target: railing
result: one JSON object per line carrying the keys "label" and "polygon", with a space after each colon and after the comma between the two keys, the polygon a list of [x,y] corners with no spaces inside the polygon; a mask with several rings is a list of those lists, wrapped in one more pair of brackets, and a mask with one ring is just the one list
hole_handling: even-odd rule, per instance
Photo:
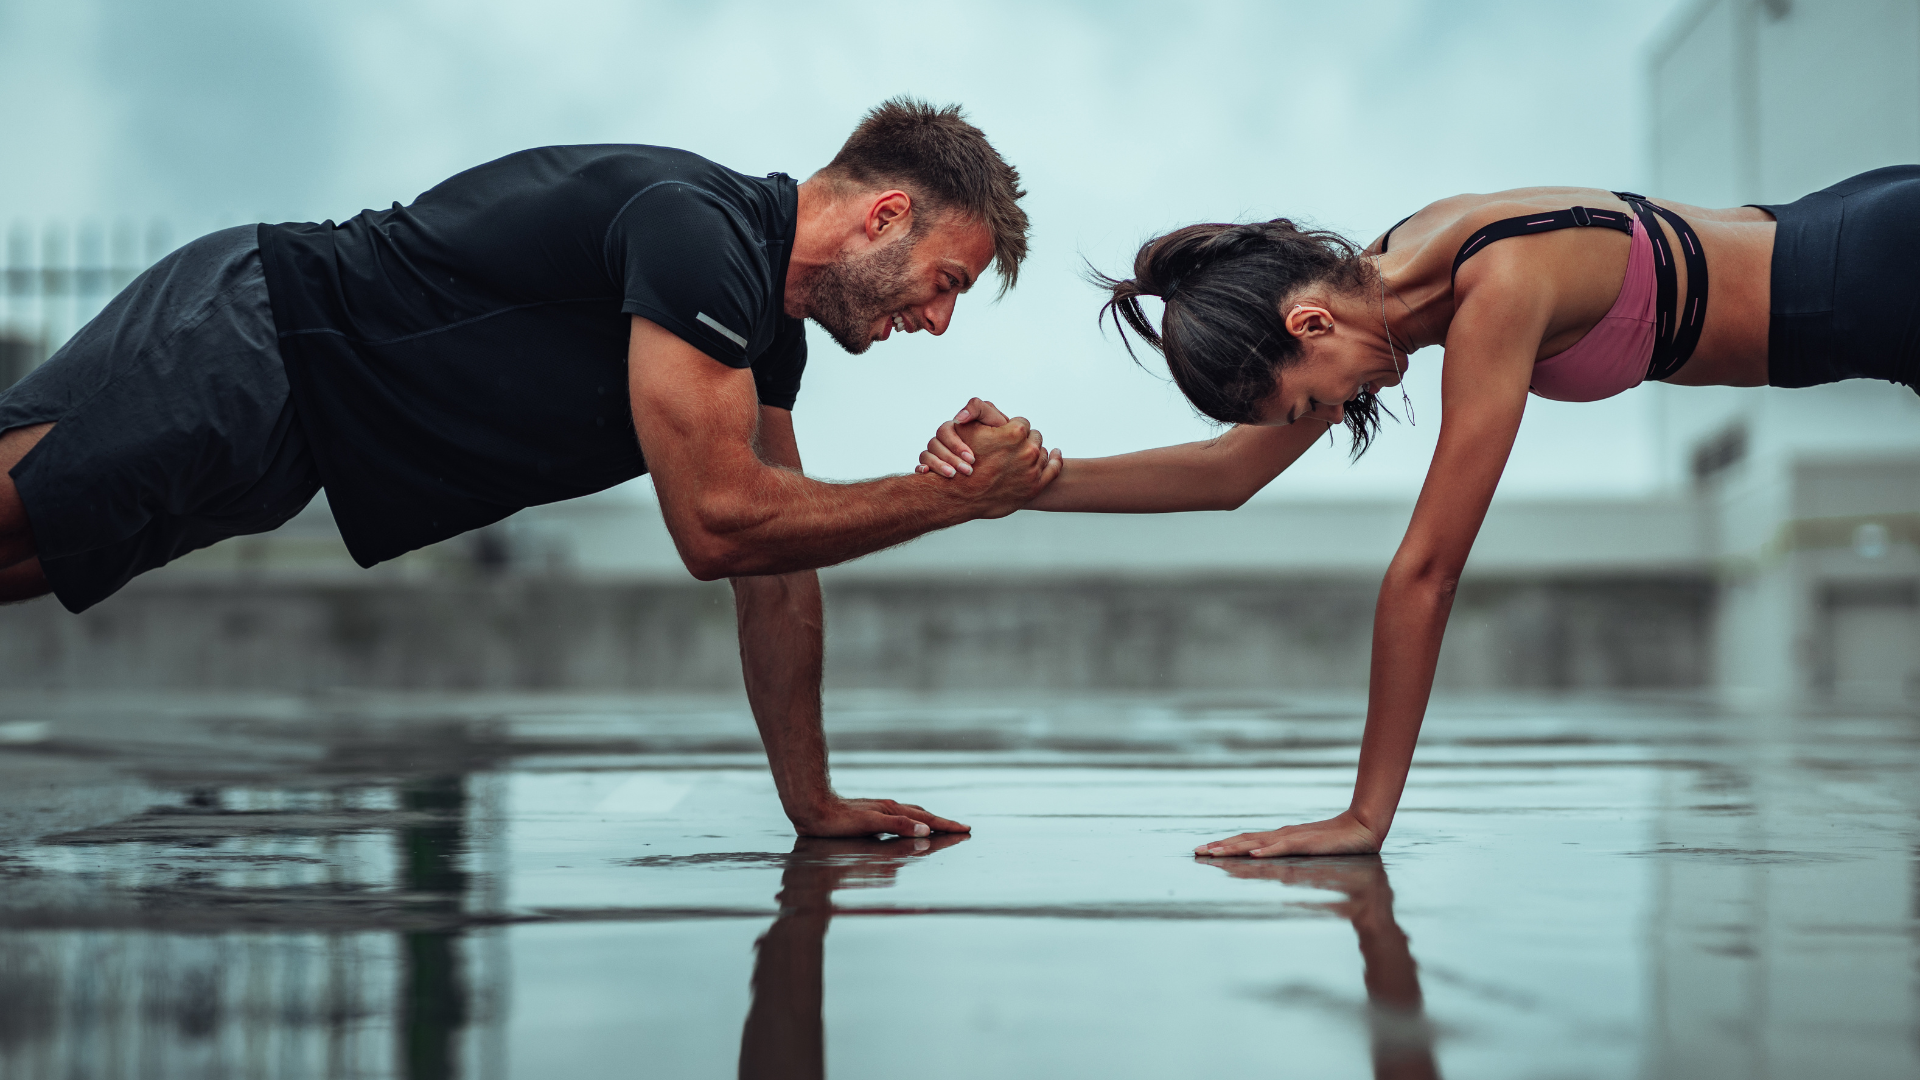
{"label": "railing", "polygon": [[162,222],[137,223],[124,221],[84,221],[74,225],[58,222],[31,224],[16,221],[7,231],[0,264],[0,388],[9,385],[54,351],[143,270],[172,248],[171,230]]}

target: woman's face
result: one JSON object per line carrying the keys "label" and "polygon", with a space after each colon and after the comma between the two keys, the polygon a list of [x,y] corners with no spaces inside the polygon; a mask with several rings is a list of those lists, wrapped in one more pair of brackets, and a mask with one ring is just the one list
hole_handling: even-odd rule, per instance
{"label": "woman's face", "polygon": [[1278,372],[1275,391],[1260,405],[1260,426],[1280,426],[1304,420],[1335,425],[1344,419],[1343,403],[1357,398],[1363,389],[1377,394],[1381,387],[1399,384],[1406,360],[1402,356],[1397,367],[1385,335],[1380,328],[1365,329],[1361,310],[1346,311],[1315,300],[1291,304],[1286,320],[1287,329],[1300,341],[1302,352],[1297,361]]}

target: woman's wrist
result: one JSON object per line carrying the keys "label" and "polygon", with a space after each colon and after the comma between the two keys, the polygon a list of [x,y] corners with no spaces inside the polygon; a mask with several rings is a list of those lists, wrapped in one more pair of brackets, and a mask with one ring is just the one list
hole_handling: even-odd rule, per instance
{"label": "woman's wrist", "polygon": [[1384,841],[1390,829],[1397,807],[1378,808],[1365,805],[1357,798],[1350,806],[1347,812],[1355,821],[1370,832],[1376,840]]}

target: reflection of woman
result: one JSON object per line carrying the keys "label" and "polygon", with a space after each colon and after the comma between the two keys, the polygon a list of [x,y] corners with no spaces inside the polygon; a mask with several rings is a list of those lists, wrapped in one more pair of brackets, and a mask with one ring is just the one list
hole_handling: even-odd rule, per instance
{"label": "reflection of woman", "polygon": [[[1876,170],[1784,206],[1707,209],[1584,188],[1533,188],[1445,199],[1419,210],[1361,252],[1336,234],[1302,230],[1287,221],[1186,227],[1146,243],[1128,280],[1107,279],[1115,319],[1164,353],[1175,381],[1198,410],[1233,427],[1218,439],[1108,458],[1073,460],[1029,509],[1140,512],[1234,508],[1283,470],[1331,425],[1345,423],[1361,452],[1376,430],[1380,388],[1400,383],[1407,352],[1444,344],[1443,425],[1411,525],[1384,578],[1376,610],[1368,712],[1354,797],[1348,810],[1330,820],[1241,835],[1201,847],[1203,853],[1269,855],[1378,851],[1392,824],[1423,717],[1454,590],[1515,438],[1529,393],[1567,401],[1601,400],[1653,378],[1675,384],[1800,387],[1857,377],[1914,385],[1920,374],[1920,165]],[[922,468],[950,475],[967,467],[966,429],[945,425],[922,456]],[[998,424],[999,411],[977,401],[956,420]],[[1141,296],[1160,296],[1165,306],[1157,332],[1138,303]]]}
{"label": "reflection of woman", "polygon": [[1265,879],[1344,894],[1345,900],[1325,907],[1350,921],[1358,938],[1368,999],[1370,1043],[1376,1077],[1415,1080],[1439,1076],[1433,1056],[1431,1026],[1425,1018],[1417,968],[1406,936],[1394,917],[1392,889],[1384,866],[1376,856],[1354,859],[1325,859],[1303,862],[1259,863],[1236,860],[1214,863],[1238,879]]}
{"label": "reflection of woman", "polygon": [[900,838],[891,840],[799,838],[787,862],[777,900],[781,913],[757,944],[752,981],[752,1003],[743,1031],[739,1070],[741,1080],[808,1080],[825,1076],[824,1035],[822,1017],[824,941],[833,912],[832,895],[838,888],[887,887],[910,858],[923,856],[968,838],[966,834],[944,833],[925,839]]}

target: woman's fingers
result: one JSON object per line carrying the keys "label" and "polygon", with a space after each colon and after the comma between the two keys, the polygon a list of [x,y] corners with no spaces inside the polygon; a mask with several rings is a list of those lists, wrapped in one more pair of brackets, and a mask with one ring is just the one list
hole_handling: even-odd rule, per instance
{"label": "woman's fingers", "polygon": [[1242,855],[1265,843],[1278,834],[1270,833],[1245,833],[1219,841],[1201,845],[1195,849],[1195,855],[1218,856]]}
{"label": "woman's fingers", "polygon": [[[973,456],[951,424],[945,424],[936,434],[935,438],[929,441],[928,450],[935,458],[963,475],[970,475],[973,471]],[[943,470],[943,475],[954,475]]]}
{"label": "woman's fingers", "polygon": [[936,441],[930,441],[928,449],[922,452],[919,459],[922,465],[941,476],[951,478],[958,473],[971,474],[972,466],[964,461],[960,461]]}
{"label": "woman's fingers", "polygon": [[1269,841],[1248,850],[1246,854],[1252,857],[1269,857],[1296,854],[1323,854],[1332,852],[1316,850],[1312,838],[1283,835],[1283,833],[1270,834]]}
{"label": "woman's fingers", "polygon": [[1042,469],[1041,479],[1043,487],[1049,485],[1057,479],[1064,465],[1064,458],[1062,452],[1056,447],[1050,451],[1048,463]]}
{"label": "woman's fingers", "polygon": [[1232,856],[1241,855],[1258,858],[1283,856],[1372,854],[1380,850],[1380,837],[1348,814],[1324,821],[1289,826],[1273,831],[1243,834],[1195,848],[1196,855],[1215,856]]}
{"label": "woman's fingers", "polygon": [[975,457],[953,422],[948,422],[940,426],[936,433],[935,441],[943,445],[958,458],[970,464],[975,463]]}

